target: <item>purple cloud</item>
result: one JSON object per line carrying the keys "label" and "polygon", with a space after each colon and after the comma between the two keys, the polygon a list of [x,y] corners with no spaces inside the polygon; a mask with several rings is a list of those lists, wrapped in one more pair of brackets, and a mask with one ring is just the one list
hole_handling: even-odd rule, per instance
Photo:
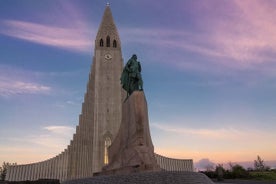
{"label": "purple cloud", "polygon": [[13,37],[36,43],[60,48],[67,49],[74,51],[83,52],[89,52],[91,49],[90,34],[88,30],[82,27],[78,28],[68,27],[59,27],[28,22],[12,20],[6,20],[1,22],[1,26],[0,33]]}
{"label": "purple cloud", "polygon": [[[209,66],[214,66],[216,70],[233,69],[238,71],[243,70],[251,70],[264,72],[269,71],[275,65],[276,47],[276,39],[275,35],[276,29],[276,25],[274,19],[276,15],[274,11],[276,4],[270,1],[262,2],[254,0],[250,1],[241,1],[236,0],[227,2],[218,1],[206,2],[202,1],[198,2],[194,2],[186,4],[178,3],[178,7],[176,7],[176,11],[181,9],[186,10],[188,5],[193,11],[184,16],[189,16],[193,21],[193,26],[185,26],[185,22],[178,29],[168,28],[170,26],[155,28],[148,27],[132,28],[128,28],[122,29],[123,41],[127,42],[143,44],[150,47],[153,53],[159,53],[160,57],[157,61],[162,61],[162,58],[165,58],[168,52],[170,52],[170,65],[180,68],[187,68],[201,71],[213,69]],[[200,60],[188,58],[186,53],[195,54],[201,58]],[[179,17],[174,17],[172,24],[176,24]],[[180,60],[184,55],[185,59]]]}

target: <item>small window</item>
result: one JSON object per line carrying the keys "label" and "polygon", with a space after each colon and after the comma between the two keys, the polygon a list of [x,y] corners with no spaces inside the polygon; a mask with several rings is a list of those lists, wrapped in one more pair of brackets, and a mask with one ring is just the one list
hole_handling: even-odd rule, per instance
{"label": "small window", "polygon": [[100,39],[100,47],[103,47],[103,39]]}
{"label": "small window", "polygon": [[111,144],[111,139],[108,137],[105,138],[104,147],[104,163],[106,166],[109,162],[108,157],[108,148]]}
{"label": "small window", "polygon": [[106,46],[109,47],[110,47],[110,38],[111,37],[107,36],[106,41]]}
{"label": "small window", "polygon": [[113,40],[113,47],[116,48],[117,46],[117,44],[116,40]]}

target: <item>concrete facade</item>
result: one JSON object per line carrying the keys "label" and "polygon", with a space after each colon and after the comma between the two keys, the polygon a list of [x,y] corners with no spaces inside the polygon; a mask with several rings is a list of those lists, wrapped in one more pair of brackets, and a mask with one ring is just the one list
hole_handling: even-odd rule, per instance
{"label": "concrete facade", "polygon": [[[108,158],[107,149],[112,143],[117,134],[121,123],[122,111],[122,104],[126,94],[122,89],[120,83],[120,78],[123,67],[123,61],[121,49],[121,44],[118,32],[111,13],[110,7],[106,6],[102,20],[95,41],[94,55],[88,82],[81,113],[79,116],[79,123],[76,127],[76,131],[68,147],[61,153],[55,157],[42,162],[24,165],[10,166],[7,172],[6,180],[11,181],[15,181],[45,179],[58,179],[62,181],[79,178],[92,177],[94,173],[101,171],[102,167],[108,163]],[[171,167],[171,163],[165,159],[158,159],[162,157],[156,156],[158,162],[162,168],[177,168],[177,166]],[[186,169],[192,172],[193,163],[189,161],[186,163],[191,165]]]}

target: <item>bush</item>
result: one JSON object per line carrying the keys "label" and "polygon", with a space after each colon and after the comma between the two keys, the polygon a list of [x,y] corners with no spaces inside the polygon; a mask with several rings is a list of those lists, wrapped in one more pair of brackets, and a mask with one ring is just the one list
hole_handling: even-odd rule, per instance
{"label": "bush", "polygon": [[235,164],[232,168],[232,174],[233,178],[249,178],[249,172],[244,169],[241,165],[236,164],[236,166]]}
{"label": "bush", "polygon": [[209,177],[210,178],[217,178],[217,174],[213,171],[201,171],[201,173],[202,173]]}

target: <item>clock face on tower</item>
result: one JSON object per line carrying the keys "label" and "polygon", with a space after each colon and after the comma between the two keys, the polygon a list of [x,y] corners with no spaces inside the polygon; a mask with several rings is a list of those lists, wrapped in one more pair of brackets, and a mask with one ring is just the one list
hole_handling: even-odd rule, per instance
{"label": "clock face on tower", "polygon": [[111,54],[105,54],[105,56],[104,56],[106,60],[108,60],[112,59],[112,58]]}

